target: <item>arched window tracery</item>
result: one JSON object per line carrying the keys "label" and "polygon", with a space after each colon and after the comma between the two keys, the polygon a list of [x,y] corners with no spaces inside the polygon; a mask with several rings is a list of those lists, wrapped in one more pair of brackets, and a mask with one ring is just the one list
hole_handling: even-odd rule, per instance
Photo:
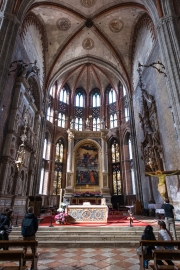
{"label": "arched window tracery", "polygon": [[94,89],[94,91],[93,89],[91,93],[92,107],[92,119],[93,131],[99,131],[100,129],[100,110],[101,98],[99,89]]}
{"label": "arched window tracery", "polygon": [[46,166],[48,161],[50,157],[50,134],[47,132],[46,132],[44,140],[43,151],[42,159],[42,163],[40,179],[39,194],[42,194],[47,195],[48,181],[49,171],[46,170]]}
{"label": "arched window tracery", "polygon": [[115,90],[111,88],[112,89],[108,90],[108,106],[109,122],[109,126],[110,128],[114,128],[118,126],[117,114],[116,101],[116,95]]}
{"label": "arched window tracery", "polygon": [[64,146],[63,140],[61,139],[59,139],[56,144],[56,148],[55,163],[54,177],[53,186],[53,195],[58,195],[60,194],[60,190],[62,186],[62,180],[63,164]]}
{"label": "arched window tracery", "polygon": [[118,195],[122,194],[122,186],[121,179],[120,162],[119,144],[120,143],[118,143],[116,139],[114,139],[112,144],[111,147],[111,151],[112,165],[113,183],[113,193],[114,195]]}
{"label": "arched window tracery", "polygon": [[75,99],[75,129],[81,131],[83,130],[83,119],[85,107],[85,91],[82,89],[78,89],[76,90]]}

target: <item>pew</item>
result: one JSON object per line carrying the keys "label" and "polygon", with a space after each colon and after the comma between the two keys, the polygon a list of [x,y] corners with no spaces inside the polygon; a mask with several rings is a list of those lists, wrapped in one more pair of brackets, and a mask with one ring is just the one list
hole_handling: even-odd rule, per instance
{"label": "pew", "polygon": [[9,269],[16,270],[14,269],[23,270],[28,268],[24,267],[23,266],[23,260],[25,255],[25,251],[23,250],[3,250],[1,251],[0,252],[0,261],[17,261],[19,262],[19,266],[15,267],[17,266],[12,267],[14,266],[4,266],[0,267],[0,270],[5,270]]}
{"label": "pew", "polygon": [[161,269],[177,269],[177,267],[175,266],[158,265],[157,261],[160,260],[180,260],[180,250],[154,250],[152,251],[154,260],[154,266],[156,270]]}
{"label": "pew", "polygon": [[[144,260],[154,260],[153,254],[155,253],[149,254],[143,254],[143,246],[158,246],[156,247],[165,246],[178,246],[180,245],[180,241],[178,240],[163,241],[159,240],[141,240],[140,242],[141,252],[142,250],[142,255],[139,255],[140,265],[140,270],[144,270]],[[164,254],[164,256],[162,260],[166,260],[167,259]],[[179,261],[180,259],[180,254],[179,256]],[[164,251],[166,250],[162,250],[160,251]],[[175,269],[174,267],[173,269]]]}
{"label": "pew", "polygon": [[[27,263],[25,262],[27,261],[31,261],[32,263],[32,268],[33,270],[37,270],[38,269],[37,266],[39,254],[38,255],[37,250],[38,242],[35,240],[1,240],[0,243],[1,248],[6,247],[20,247],[24,248],[23,264]],[[25,248],[26,250],[29,246],[30,250],[31,248],[31,252],[25,252]],[[0,253],[2,257],[3,258],[3,253],[5,252],[4,250],[0,250]],[[14,252],[18,250],[16,250],[8,250],[13,253]],[[9,256],[9,260],[13,261],[12,257]],[[4,257],[4,259],[1,260],[6,260]]]}

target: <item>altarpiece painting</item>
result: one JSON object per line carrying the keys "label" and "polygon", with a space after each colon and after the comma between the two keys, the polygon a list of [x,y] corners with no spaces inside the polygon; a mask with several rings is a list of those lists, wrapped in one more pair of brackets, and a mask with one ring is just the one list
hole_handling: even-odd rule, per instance
{"label": "altarpiece painting", "polygon": [[76,180],[76,185],[99,185],[99,166],[98,155],[98,151],[97,147],[93,144],[89,143],[85,143],[78,148],[76,154]]}

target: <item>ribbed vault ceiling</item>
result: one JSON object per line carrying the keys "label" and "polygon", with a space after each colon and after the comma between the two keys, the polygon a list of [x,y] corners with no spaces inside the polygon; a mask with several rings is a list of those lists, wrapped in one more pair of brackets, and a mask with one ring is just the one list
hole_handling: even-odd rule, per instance
{"label": "ribbed vault ceiling", "polygon": [[[130,1],[126,0],[67,0],[69,1],[54,0],[50,1],[36,0],[29,10],[35,14],[40,20],[44,26],[46,32],[48,48],[46,54],[46,67],[47,85],[59,73],[59,82],[62,84],[68,83],[71,88],[83,87],[89,91],[93,88],[97,87],[103,90],[109,83],[113,83],[117,87],[120,76],[130,87],[133,35],[135,25],[138,19],[146,10],[142,0],[134,0]],[[111,66],[112,70],[106,67]],[[115,76],[114,69],[117,73]],[[119,73],[119,78],[116,77]]]}

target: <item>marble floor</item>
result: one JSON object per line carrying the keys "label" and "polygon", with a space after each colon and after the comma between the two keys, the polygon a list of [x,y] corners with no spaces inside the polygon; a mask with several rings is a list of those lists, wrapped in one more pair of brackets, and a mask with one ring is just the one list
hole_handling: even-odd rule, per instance
{"label": "marble floor", "polygon": [[[139,270],[139,262],[134,248],[49,248],[38,248],[38,252],[40,253],[38,264],[38,270],[97,270],[101,269],[106,270],[124,270],[126,269]],[[9,266],[13,266],[17,264],[9,262],[4,262],[4,265]],[[29,268],[30,270],[30,265],[28,264]]]}
{"label": "marble floor", "polygon": [[[136,249],[131,247],[129,248],[62,248],[54,247],[44,248],[38,247],[38,253],[40,254],[38,262],[38,270],[101,270],[139,270],[139,262],[138,258],[136,254]],[[4,263],[0,263],[0,267],[3,266],[14,266],[18,264],[14,263],[5,261]],[[30,270],[30,263],[27,263],[28,270]],[[178,266],[180,262],[178,260]]]}

